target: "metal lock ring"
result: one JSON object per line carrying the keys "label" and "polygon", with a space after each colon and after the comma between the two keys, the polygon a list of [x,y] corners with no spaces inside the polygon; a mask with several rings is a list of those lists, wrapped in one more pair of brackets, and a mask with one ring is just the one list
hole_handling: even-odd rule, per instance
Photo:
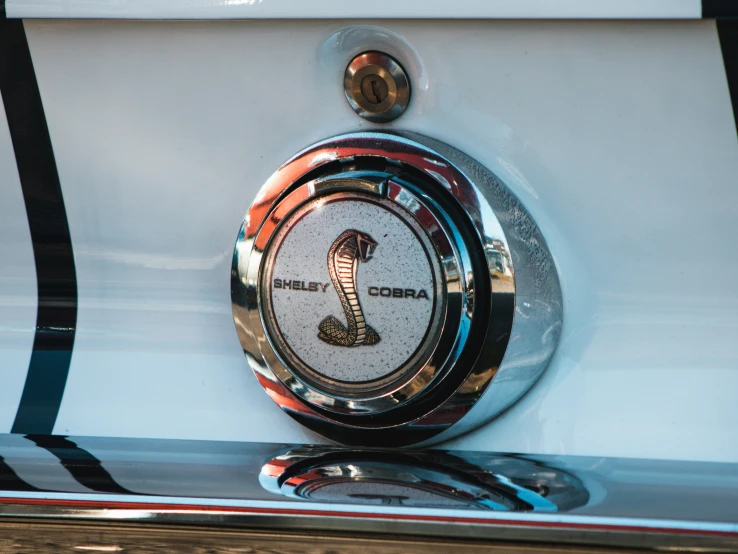
{"label": "metal lock ring", "polygon": [[344,89],[347,100],[356,113],[365,119],[378,123],[383,123],[391,121],[399,117],[405,110],[410,100],[411,89],[407,75],[401,65],[394,59],[386,54],[379,52],[365,52],[355,57],[347,66],[344,76]]}

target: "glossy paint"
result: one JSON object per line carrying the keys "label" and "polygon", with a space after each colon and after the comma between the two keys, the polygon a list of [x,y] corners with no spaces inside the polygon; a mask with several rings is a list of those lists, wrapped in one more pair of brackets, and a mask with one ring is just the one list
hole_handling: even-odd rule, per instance
{"label": "glossy paint", "polygon": [[[31,356],[36,325],[38,295],[33,250],[21,187],[4,109],[0,113],[0,233],[2,237],[0,241],[0,327],[0,344],[2,372],[0,378],[0,420],[6,432],[13,423],[25,382]],[[0,108],[3,103],[0,97]]]}
{"label": "glossy paint", "polygon": [[452,2],[445,0],[377,0],[370,2],[321,0],[181,0],[166,2],[154,0],[51,0],[7,0],[6,7],[9,18],[111,18],[134,19],[280,19],[305,18],[309,19],[380,18],[424,18],[462,19],[479,18],[546,19],[697,18],[701,17],[701,0],[561,0],[554,2],[547,0],[459,0]]}
{"label": "glossy paint", "polygon": [[[359,51],[381,48],[404,63],[415,89],[407,114],[385,127],[415,131],[444,141],[476,158],[507,183],[539,224],[558,265],[565,305],[563,338],[548,370],[524,399],[482,429],[449,443],[455,449],[727,461],[737,461],[738,387],[738,301],[734,239],[738,232],[738,145],[714,22],[394,22],[383,25],[336,22],[28,22],[26,27],[64,193],[79,282],[79,323],[70,373],[55,431],[64,434],[294,442],[319,441],[281,412],[262,391],[244,360],[230,314],[230,257],[242,217],[266,178],[293,154],[313,142],[344,132],[377,128],[356,116],[344,99],[341,79],[346,63]],[[0,190],[12,200],[1,205],[3,226],[14,220],[13,237],[23,237],[19,191],[13,192],[12,166],[1,165],[9,179]],[[16,251],[20,291],[32,291],[32,250]],[[21,383],[27,354],[3,351],[3,367]],[[13,412],[10,395],[0,414],[0,428],[10,430]],[[24,315],[18,347],[31,347],[30,326]],[[4,141],[0,156],[11,160]]]}

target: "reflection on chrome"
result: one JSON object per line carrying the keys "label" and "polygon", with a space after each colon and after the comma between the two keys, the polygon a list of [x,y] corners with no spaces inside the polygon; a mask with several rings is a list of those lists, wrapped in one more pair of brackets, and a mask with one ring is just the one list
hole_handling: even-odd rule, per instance
{"label": "reflection on chrome", "polygon": [[[358,446],[425,445],[458,436],[490,420],[514,403],[543,372],[558,343],[562,320],[561,292],[553,258],[537,225],[509,189],[482,165],[444,143],[412,133],[353,133],[325,140],[298,153],[269,178],[246,215],[236,244],[232,267],[232,305],[235,324],[243,350],[262,387],[283,410],[307,427],[339,443]],[[372,264],[354,264],[351,255],[342,258],[347,293],[318,296],[284,293],[283,278],[316,291],[318,281],[329,284],[331,263],[326,257],[337,237],[349,229],[368,234],[378,245]],[[357,340],[363,341],[364,317],[381,339],[348,354],[340,346],[321,340],[313,329],[331,316],[329,330],[356,324]],[[412,298],[422,289],[422,297],[434,300],[432,311],[410,310],[398,300],[370,307],[374,291],[393,292],[393,298]],[[370,290],[356,289],[362,279],[348,274],[358,271],[374,275]],[[404,249],[415,254],[394,260],[390,254]]]}
{"label": "reflection on chrome", "polygon": [[[447,541],[477,541],[472,546],[501,541],[499,552],[508,552],[510,541],[521,543],[521,553],[536,544],[587,545],[633,548],[640,552],[659,550],[738,552],[738,464],[555,455],[518,455],[481,452],[396,450],[206,441],[85,437],[49,437],[0,434],[0,521],[1,544],[20,544],[12,551],[39,552],[53,544],[57,553],[95,544],[103,533],[107,539],[99,544],[122,544],[110,534],[119,528],[129,545],[134,528],[148,536],[159,528],[182,541],[162,547],[161,552],[185,552],[183,545],[202,547],[204,535],[220,526],[239,541],[231,550],[241,552],[249,546],[237,532],[304,533],[311,541],[321,536],[367,537],[378,552],[377,540],[389,536],[395,542],[401,535]],[[283,534],[271,546],[252,551],[286,551]],[[71,547],[59,546],[65,536]],[[352,551],[368,552],[369,546]]]}
{"label": "reflection on chrome", "polygon": [[556,512],[583,506],[589,501],[589,494],[580,480],[565,471],[517,456],[487,455],[483,457],[438,451],[393,451],[374,449],[348,449],[324,447],[301,447],[279,454],[263,466],[259,479],[262,486],[270,492],[292,498],[328,503],[395,506],[450,509],[478,509],[521,512]]}

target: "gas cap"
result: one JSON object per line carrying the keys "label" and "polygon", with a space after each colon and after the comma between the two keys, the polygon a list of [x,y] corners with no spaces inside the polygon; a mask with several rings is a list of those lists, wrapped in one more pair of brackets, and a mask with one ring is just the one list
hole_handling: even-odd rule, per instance
{"label": "gas cap", "polygon": [[268,180],[245,217],[235,248],[232,276],[233,314],[242,347],[262,387],[285,411],[306,426],[335,441],[355,445],[405,445],[442,440],[474,428],[514,403],[543,371],[558,342],[561,319],[561,295],[556,271],[541,233],[514,195],[488,170],[460,152],[440,142],[414,134],[362,133],[339,136],[312,146],[291,159]]}

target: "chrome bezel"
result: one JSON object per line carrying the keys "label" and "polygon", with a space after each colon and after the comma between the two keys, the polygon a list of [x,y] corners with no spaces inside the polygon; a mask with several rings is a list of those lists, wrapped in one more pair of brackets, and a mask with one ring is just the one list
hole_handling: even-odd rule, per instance
{"label": "chrome bezel", "polygon": [[[453,345],[464,337],[457,336],[460,328],[467,326],[471,315],[462,308],[466,291],[459,277],[463,272],[463,267],[442,224],[416,195],[391,180],[372,190],[371,183],[358,179],[315,180],[298,187],[277,203],[271,211],[267,222],[257,233],[255,244],[266,244],[267,252],[253,248],[248,269],[249,280],[259,284],[253,292],[259,299],[258,308],[250,310],[249,317],[263,357],[272,371],[291,392],[309,404],[332,412],[348,414],[369,414],[385,412],[421,394],[434,380],[442,378],[454,363]],[[333,380],[314,371],[294,353],[282,335],[271,307],[271,272],[283,238],[284,223],[300,218],[323,203],[356,200],[373,203],[393,212],[411,228],[423,245],[434,275],[434,308],[427,332],[420,346],[408,360],[385,377],[375,381],[352,383]],[[443,265],[438,262],[439,257],[446,261]]]}
{"label": "chrome bezel", "polygon": [[[356,133],[333,138],[314,145],[292,158],[266,182],[244,220],[234,252],[232,283],[233,312],[240,341],[259,382],[282,409],[308,427],[334,440],[348,444],[411,444],[429,440],[456,424],[484,394],[499,369],[510,337],[514,313],[515,282],[509,247],[500,223],[484,196],[470,179],[450,160],[416,141],[385,133]],[[274,226],[290,211],[288,207],[281,208],[284,198],[294,193],[298,201],[306,201],[319,186],[302,186],[323,168],[332,168],[336,163],[348,165],[360,159],[384,160],[390,166],[412,168],[425,182],[423,190],[412,190],[413,194],[440,219],[449,230],[460,266],[459,284],[462,289],[461,323],[449,352],[449,358],[456,361],[437,378],[424,386],[412,403],[395,396],[395,407],[371,417],[365,412],[357,412],[358,399],[318,398],[297,379],[290,388],[272,367],[278,360],[263,330],[259,312],[259,267],[271,233],[263,230]],[[493,251],[510,261],[509,274],[502,275]],[[384,180],[391,196],[393,184],[402,187],[397,179]],[[462,225],[466,240],[461,240],[457,223]],[[344,174],[337,170],[334,179],[345,179]],[[338,412],[346,406],[353,411],[349,414]],[[454,218],[446,217],[448,210],[456,210]],[[490,418],[498,411],[489,410]],[[403,196],[398,188],[396,197]],[[499,405],[506,407],[504,398]]]}

